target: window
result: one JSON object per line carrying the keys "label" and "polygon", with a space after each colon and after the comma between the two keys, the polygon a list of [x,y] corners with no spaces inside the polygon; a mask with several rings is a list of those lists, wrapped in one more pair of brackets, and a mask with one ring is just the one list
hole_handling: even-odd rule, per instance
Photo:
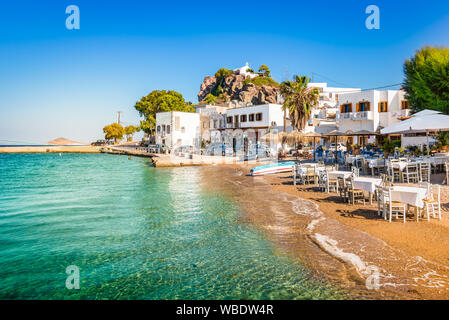
{"label": "window", "polygon": [[342,104],[341,107],[341,113],[347,113],[352,112],[352,104],[348,103],[349,104]]}
{"label": "window", "polygon": [[249,121],[252,122],[254,121],[254,114],[249,114]]}
{"label": "window", "polygon": [[185,127],[181,127],[181,132],[184,133],[185,133]]}
{"label": "window", "polygon": [[159,126],[161,125],[157,126],[157,132],[160,132],[161,130],[161,126]]}
{"label": "window", "polygon": [[368,102],[359,102],[357,107],[357,111],[360,112],[366,111],[370,111],[370,103]]}
{"label": "window", "polygon": [[180,118],[179,116],[175,116],[175,130],[180,130]]}
{"label": "window", "polygon": [[388,112],[388,102],[386,101],[381,101],[383,102],[379,102],[379,112]]}
{"label": "window", "polygon": [[232,120],[232,116],[228,117],[227,118],[227,123],[232,123],[233,121]]}
{"label": "window", "polygon": [[166,130],[166,126],[164,125],[162,125],[162,132],[165,132]]}
{"label": "window", "polygon": [[167,125],[166,130],[167,130],[167,134],[170,134],[170,129],[171,131],[170,125]]}
{"label": "window", "polygon": [[217,120],[214,120],[213,124],[214,122],[214,125],[213,125],[216,130],[217,126]]}
{"label": "window", "polygon": [[241,115],[240,118],[240,122],[247,122],[247,115],[245,114],[246,115]]}
{"label": "window", "polygon": [[257,113],[256,116],[256,121],[262,121],[262,113]]}
{"label": "window", "polygon": [[401,109],[410,109],[409,103],[408,100],[403,100],[401,103]]}

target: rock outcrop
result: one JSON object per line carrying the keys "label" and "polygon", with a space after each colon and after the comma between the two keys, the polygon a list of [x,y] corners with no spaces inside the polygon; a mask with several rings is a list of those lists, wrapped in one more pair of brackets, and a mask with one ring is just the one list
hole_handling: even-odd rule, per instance
{"label": "rock outcrop", "polygon": [[250,79],[250,77],[235,72],[235,73],[228,75],[223,79],[217,79],[214,77],[206,76],[200,88],[198,95],[198,102],[204,102],[207,96],[211,93],[216,99],[216,103],[228,103],[232,101],[236,101],[246,103],[251,103],[255,105],[261,104],[276,103],[278,102],[279,88],[273,80],[271,84],[265,84],[258,85],[257,78]]}

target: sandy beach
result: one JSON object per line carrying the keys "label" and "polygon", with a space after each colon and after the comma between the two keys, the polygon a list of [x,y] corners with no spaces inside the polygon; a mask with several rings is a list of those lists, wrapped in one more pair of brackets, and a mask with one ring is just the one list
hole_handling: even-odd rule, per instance
{"label": "sandy beach", "polygon": [[[449,186],[442,186],[442,222],[436,219],[416,221],[413,216],[409,216],[405,224],[399,219],[390,223],[377,215],[377,204],[349,205],[342,202],[335,193],[319,192],[317,186],[293,185],[290,173],[257,177],[248,176],[253,165],[230,165],[223,167],[206,168],[206,172],[235,177],[233,182],[241,194],[241,201],[247,215],[243,219],[264,230],[273,241],[303,263],[308,264],[319,276],[323,276],[344,287],[359,299],[449,299]],[[370,288],[374,272],[380,273],[377,279],[379,285]]]}

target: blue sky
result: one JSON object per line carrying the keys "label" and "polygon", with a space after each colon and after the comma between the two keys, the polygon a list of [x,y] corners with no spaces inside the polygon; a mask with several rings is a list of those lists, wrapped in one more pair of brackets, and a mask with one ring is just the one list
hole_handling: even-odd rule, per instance
{"label": "blue sky", "polygon": [[[118,110],[123,111],[122,120],[127,124],[138,124],[139,117],[133,106],[141,97],[156,89],[171,89],[182,93],[187,100],[197,102],[196,96],[204,76],[211,75],[220,67],[237,68],[248,62],[254,68],[267,63],[275,80],[281,81],[295,74],[320,74],[314,80],[324,82],[330,78],[329,85],[369,88],[398,83],[403,81],[402,63],[423,45],[449,45],[449,0],[423,1],[360,1],[350,0],[313,2],[309,1],[140,1],[133,0],[123,1],[18,1],[0,2],[0,140],[31,142],[44,142],[60,136],[79,141],[87,142],[102,138],[102,127],[116,120]],[[375,3],[380,9],[380,30],[365,29],[365,7]],[[80,8],[80,30],[67,30],[65,8],[73,3]]]}

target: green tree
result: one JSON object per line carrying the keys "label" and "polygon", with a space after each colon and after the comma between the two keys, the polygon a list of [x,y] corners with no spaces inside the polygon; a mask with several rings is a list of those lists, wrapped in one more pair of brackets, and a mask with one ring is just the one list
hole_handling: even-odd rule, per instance
{"label": "green tree", "polygon": [[161,112],[175,111],[190,112],[195,112],[193,105],[190,103],[186,102],[181,94],[175,91],[155,90],[146,96],[142,97],[140,101],[136,102],[135,108],[144,119],[140,125],[141,129],[148,134],[153,135],[155,131],[156,117],[156,113]]}
{"label": "green tree", "polygon": [[217,82],[219,82],[225,78],[227,76],[233,74],[233,71],[225,68],[221,68],[216,72],[214,76],[217,80]]}
{"label": "green tree", "polygon": [[123,135],[125,134],[125,130],[122,125],[117,123],[113,123],[113,124],[108,125],[103,128],[103,132],[105,133],[105,139],[108,140],[114,139],[114,144],[123,139]]}
{"label": "green tree", "polygon": [[308,120],[310,120],[312,108],[316,107],[319,102],[319,92],[318,88],[308,87],[310,79],[305,76],[296,76],[294,81],[286,81],[281,84],[281,93],[284,99],[283,110],[288,111],[290,120],[293,126],[300,131],[305,127]]}
{"label": "green tree", "polygon": [[449,48],[445,47],[436,47],[426,46],[416,52],[414,57],[405,61],[404,68],[405,77],[404,86],[406,93],[406,97],[409,101],[412,110],[415,112],[425,109],[437,110],[449,115]]}
{"label": "green tree", "polygon": [[215,100],[216,102],[217,97],[210,93],[209,94],[208,93],[204,99],[204,103],[205,102],[208,104],[214,104]]}
{"label": "green tree", "polygon": [[271,78],[271,73],[268,67],[264,64],[262,64],[259,68],[258,72],[259,76],[264,77]]}
{"label": "green tree", "polygon": [[132,141],[133,137],[133,135],[141,130],[141,128],[136,126],[131,125],[124,127],[124,131],[127,138],[127,141]]}

